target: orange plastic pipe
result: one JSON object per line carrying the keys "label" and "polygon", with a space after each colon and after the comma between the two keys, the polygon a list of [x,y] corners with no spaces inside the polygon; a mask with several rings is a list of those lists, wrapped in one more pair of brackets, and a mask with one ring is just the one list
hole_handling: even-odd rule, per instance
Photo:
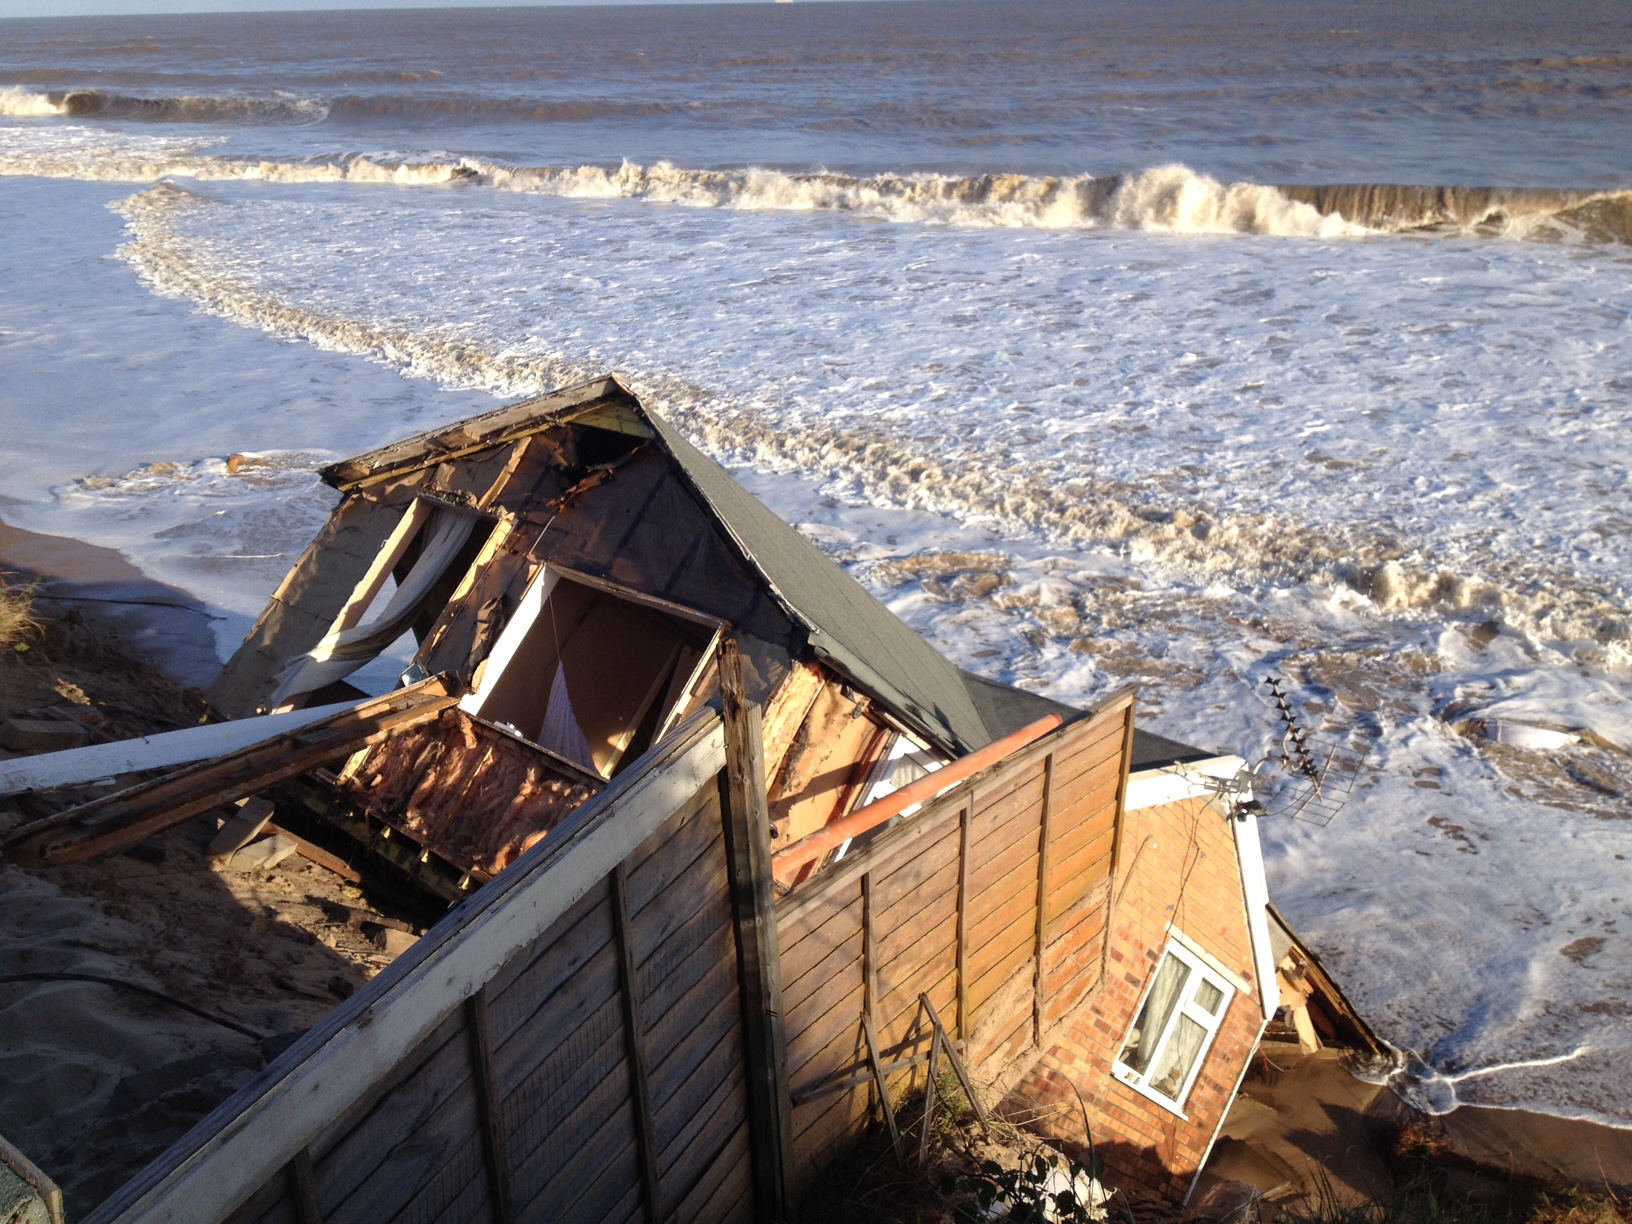
{"label": "orange plastic pipe", "polygon": [[1051,714],[941,768],[830,824],[773,855],[771,862],[773,873],[781,875],[822,855],[846,841],[883,823],[907,808],[926,801],[1031,743],[1063,724],[1064,720],[1059,714]]}

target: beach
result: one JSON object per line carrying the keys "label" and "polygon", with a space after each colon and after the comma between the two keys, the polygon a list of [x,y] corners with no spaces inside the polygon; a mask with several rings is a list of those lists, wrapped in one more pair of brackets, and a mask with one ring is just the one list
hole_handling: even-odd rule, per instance
{"label": "beach", "polygon": [[[1347,802],[1325,825],[1277,814],[1261,822],[1272,894],[1382,1034],[1417,1057],[1401,1090],[1425,1108],[1516,1107],[1629,1127],[1625,857],[1632,854],[1632,598],[1626,586],[1632,387],[1632,249],[1602,218],[1625,204],[1628,36],[1609,7],[1420,24],[1403,6],[1309,10],[1288,33],[1283,11],[1250,5],[1226,28],[1197,11],[1167,29],[1129,8],[1026,7],[1006,22],[971,5],[642,10],[643,32],[591,10],[447,16],[9,22],[0,90],[2,520],[0,559],[54,574],[58,600],[122,600],[132,638],[186,684],[230,652],[332,505],[318,464],[590,374],[613,370],[962,666],[1075,703],[1139,682],[1142,721],[1162,734],[1257,761],[1279,741],[1263,681],[1281,676],[1316,735],[1364,761]],[[1415,213],[1327,214],[1275,183],[1565,188],[1577,194],[1455,220]],[[364,682],[391,683],[392,657]]]}

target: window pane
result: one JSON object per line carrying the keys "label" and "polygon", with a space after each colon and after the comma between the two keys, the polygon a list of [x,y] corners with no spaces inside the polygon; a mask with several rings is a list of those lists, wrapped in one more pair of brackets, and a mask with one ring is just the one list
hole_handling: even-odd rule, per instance
{"label": "window pane", "polygon": [[1191,1068],[1207,1036],[1205,1028],[1187,1016],[1181,1016],[1172,1037],[1163,1053],[1160,1063],[1149,1079],[1149,1088],[1177,1102]]}
{"label": "window pane", "polygon": [[1169,954],[1162,964],[1150,993],[1138,1017],[1120,1058],[1123,1064],[1140,1073],[1145,1072],[1170,1018],[1177,1006],[1191,972],[1190,968]]}
{"label": "window pane", "polygon": [[1214,984],[1204,980],[1199,985],[1196,994],[1196,1001],[1199,1006],[1210,1015],[1217,1015],[1219,1006],[1224,997],[1224,992]]}

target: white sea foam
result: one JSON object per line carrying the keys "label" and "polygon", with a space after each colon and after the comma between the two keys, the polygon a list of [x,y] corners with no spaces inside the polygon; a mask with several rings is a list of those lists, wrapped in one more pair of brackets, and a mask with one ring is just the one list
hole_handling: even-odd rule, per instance
{"label": "white sea foam", "polygon": [[[1486,189],[1377,187],[1285,188],[1251,182],[1225,182],[1176,163],[1110,176],[954,175],[909,172],[862,176],[823,171],[800,173],[757,167],[734,171],[689,169],[667,162],[528,167],[469,157],[320,153],[297,159],[249,158],[202,153],[199,146],[70,127],[46,133],[0,128],[0,174],[148,184],[166,178],[293,185],[340,183],[441,188],[475,187],[572,199],[629,200],[691,208],[768,212],[831,212],[890,222],[964,227],[1076,230],[1127,229],[1179,235],[1258,235],[1332,240],[1385,232],[1432,231],[1522,239],[1629,241],[1626,192],[1494,192]],[[317,102],[249,99],[242,106],[279,106],[296,115]],[[52,105],[50,99],[13,90],[19,107]]]}
{"label": "white sea foam", "polygon": [[56,116],[62,114],[60,106],[45,95],[32,92],[16,87],[0,87],[0,116],[29,118]]}
{"label": "white sea foam", "polygon": [[[1305,359],[1327,347],[1338,367],[1277,378],[1279,395],[1226,384],[1262,368],[1261,357],[1183,356],[1154,393],[1169,406],[1124,418],[1057,386],[1059,361],[1088,379],[1096,366],[1136,359],[1153,339],[1143,328],[1175,329],[1141,310],[1093,323],[1118,333],[1086,345],[1030,341],[997,371],[986,362],[948,378],[944,337],[924,346],[909,339],[946,306],[930,285],[869,292],[863,314],[834,300],[860,279],[893,278],[888,262],[822,283],[824,258],[811,262],[756,222],[744,261],[717,255],[699,280],[680,282],[654,256],[666,243],[647,217],[626,258],[605,265],[577,255],[552,298],[571,301],[572,280],[609,274],[643,300],[648,323],[631,323],[613,293],[574,306],[578,331],[602,317],[616,329],[591,346],[642,345],[636,378],[718,451],[784,470],[819,470],[872,500],[980,518],[1076,545],[1113,545],[1133,557],[1241,586],[1319,581],[1356,591],[1382,612],[1434,610],[1469,619],[1500,618],[1584,658],[1626,659],[1632,618],[1613,551],[1563,567],[1483,531],[1488,515],[1512,506],[1511,492],[1488,484],[1490,472],[1528,487],[1528,451],[1458,450],[1478,438],[1494,444],[1520,404],[1445,406],[1440,380],[1390,393],[1389,425],[1368,427],[1382,400],[1364,385],[1378,343],[1316,326]],[[513,217],[464,209],[451,229],[443,211],[383,213],[374,225],[353,216],[346,249],[294,245],[297,232],[330,225],[307,207],[238,209],[166,185],[124,202],[134,239],[124,252],[161,291],[183,294],[238,322],[383,361],[412,375],[505,395],[528,394],[593,371],[595,363],[516,329],[537,308],[535,273],[509,232]],[[876,352],[859,409],[827,402],[835,373],[857,394],[842,362],[800,375],[752,376],[740,392],[722,393],[742,372],[684,351],[709,342],[689,317],[698,290],[727,310],[767,255],[810,282],[801,304],[822,316],[759,318],[754,331],[775,328],[783,353],[884,340],[896,328],[893,357]],[[1552,511],[1555,538],[1579,537],[1615,520],[1614,488],[1628,459],[1611,448],[1600,467],[1580,474],[1581,499]],[[1069,332],[1081,324],[1075,279],[1102,275],[1079,262],[1028,273],[1029,291],[1055,297],[1050,313]],[[1250,436],[1256,422],[1285,415],[1280,394],[1336,396],[1351,408],[1345,425],[1317,414],[1278,438]],[[1437,449],[1452,465],[1435,471],[1400,445],[1400,435],[1447,414],[1469,416]],[[1064,253],[986,251],[997,264],[964,304],[971,310],[999,311],[1013,265]],[[1534,444],[1568,449],[1603,423],[1610,404],[1594,402],[1590,415],[1564,405]],[[986,373],[1056,403],[1044,432],[992,401]],[[1261,299],[1226,260],[1197,294],[1241,295],[1249,315],[1224,314],[1226,333],[1246,323]],[[1389,360],[1427,360],[1430,375],[1436,334],[1405,318],[1395,320]],[[1470,493],[1454,511],[1438,493],[1407,528],[1397,503],[1428,480]],[[958,414],[961,435],[924,447],[918,396]],[[1531,370],[1495,359],[1483,373],[1492,387],[1534,379]],[[1269,315],[1260,344],[1272,357],[1296,319]],[[1087,456],[1058,441],[1073,429],[1099,432]],[[1416,259],[1404,251],[1376,274],[1409,276]],[[1192,344],[1221,322],[1210,314],[1177,338]],[[1513,267],[1515,293],[1532,294],[1531,268]],[[732,340],[738,362],[759,346],[749,332]],[[1324,312],[1354,304],[1335,282]],[[1184,476],[1185,457],[1203,451],[1208,468]],[[1335,493],[1359,480],[1370,486],[1359,501]],[[417,258],[391,261],[407,231]],[[552,235],[535,256],[554,261],[560,242]],[[1530,389],[1537,407],[1565,385]],[[470,259],[471,243],[486,244],[493,257]],[[1275,507],[1262,505],[1259,488],[1278,490]],[[760,407],[768,393],[784,400],[780,412]],[[1195,417],[1191,396],[1213,408]],[[614,219],[591,219],[604,234]]]}
{"label": "white sea foam", "polygon": [[286,184],[343,183],[426,187],[475,186],[576,199],[628,199],[687,207],[764,211],[841,212],[878,220],[988,228],[1089,229],[1111,227],[1199,234],[1265,234],[1330,238],[1367,233],[1363,228],[1286,198],[1272,186],[1222,183],[1181,166],[1162,166],[1124,179],[1062,178],[998,175],[963,178],[935,174],[891,175],[862,178],[839,174],[795,174],[765,169],[730,172],[688,170],[663,161],[647,166],[510,167],[472,159],[409,161],[362,155],[296,162],[149,152],[139,147],[109,148],[90,144],[79,148],[0,150],[0,173],[136,183],[176,177],[204,182],[247,181]]}

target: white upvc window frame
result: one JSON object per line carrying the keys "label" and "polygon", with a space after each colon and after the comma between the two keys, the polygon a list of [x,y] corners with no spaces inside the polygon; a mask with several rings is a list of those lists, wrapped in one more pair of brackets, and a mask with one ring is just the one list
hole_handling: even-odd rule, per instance
{"label": "white upvc window frame", "polygon": [[[1192,947],[1189,941],[1174,931],[1143,993],[1132,1020],[1122,1037],[1113,1066],[1113,1076],[1129,1088],[1187,1121],[1184,1106],[1228,1012],[1238,988],[1232,978],[1221,973]],[[1122,1056],[1164,966],[1171,957],[1191,970],[1178,1002],[1165,1024],[1143,1073],[1123,1063]],[[1170,1097],[1151,1087],[1147,1081],[1150,1072],[1159,1067],[1169,1044],[1178,1028],[1182,1016],[1203,1027],[1205,1035],[1176,1097]],[[1196,1000],[1197,991],[1206,982],[1221,992],[1222,997],[1215,1014],[1209,1014]]]}

